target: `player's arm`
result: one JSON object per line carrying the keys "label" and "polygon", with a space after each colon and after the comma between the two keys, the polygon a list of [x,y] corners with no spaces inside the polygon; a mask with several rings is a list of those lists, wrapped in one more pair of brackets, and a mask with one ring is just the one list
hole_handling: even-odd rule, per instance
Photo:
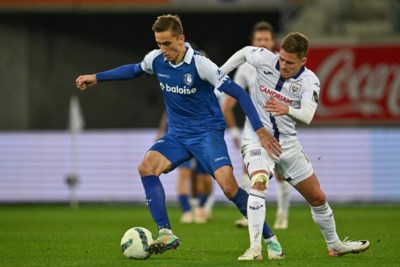
{"label": "player's arm", "polygon": [[248,46],[239,50],[234,54],[221,66],[221,70],[223,70],[225,74],[229,74],[231,71],[235,69],[241,65],[246,62],[246,54],[250,47]]}
{"label": "player's arm", "polygon": [[114,69],[102,72],[96,74],[86,75],[79,76],[76,81],[77,88],[84,90],[88,87],[92,86],[98,83],[98,82],[118,80],[125,80],[132,79],[141,75],[145,72],[142,69],[140,64],[127,64],[129,65],[124,65]]}
{"label": "player's arm", "polygon": [[148,74],[153,74],[152,65],[153,59],[161,53],[160,49],[156,49],[148,53],[145,57],[141,63],[135,64],[129,64],[118,67],[114,69],[102,72],[95,74],[87,75],[83,75],[79,76],[76,80],[76,85],[80,90],[84,90],[88,87],[92,86],[100,82],[118,80],[125,80],[132,79],[136,77],[140,76],[145,73]]}
{"label": "player's arm", "polygon": [[229,80],[225,81],[218,89],[235,98],[248,118],[254,130],[257,134],[262,145],[267,151],[271,158],[277,157],[282,153],[279,142],[264,128],[254,105],[249,95],[239,86],[234,82],[228,78]]}
{"label": "player's arm", "polygon": [[312,120],[316,110],[318,102],[319,88],[318,86],[319,82],[314,85],[307,88],[304,92],[301,101],[300,108],[295,108],[286,105],[282,103],[277,100],[272,98],[265,103],[264,107],[267,112],[271,112],[273,117],[284,115],[288,115],[291,118],[298,123],[306,125],[310,124]]}
{"label": "player's arm", "polygon": [[197,68],[200,78],[209,82],[217,89],[235,98],[239,103],[242,109],[248,118],[254,130],[257,134],[260,140],[260,142],[272,158],[281,154],[280,145],[271,134],[266,131],[252,102],[249,95],[239,86],[234,82],[220,69],[212,62],[208,59],[203,57],[195,57]]}

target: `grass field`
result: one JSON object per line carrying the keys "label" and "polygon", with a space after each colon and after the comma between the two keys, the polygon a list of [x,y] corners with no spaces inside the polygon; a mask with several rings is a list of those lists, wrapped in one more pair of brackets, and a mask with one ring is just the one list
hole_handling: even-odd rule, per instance
{"label": "grass field", "polygon": [[[123,257],[120,248],[120,239],[127,229],[134,226],[144,226],[155,234],[156,230],[146,206],[132,205],[84,205],[75,211],[65,205],[0,205],[0,266],[155,266],[159,267],[168,266],[208,266],[364,266],[400,266],[400,232],[398,227],[400,223],[400,205],[360,205],[346,206],[333,204],[338,232],[342,239],[347,236],[354,239],[369,239],[371,244],[369,250],[361,254],[353,254],[337,258],[329,257],[321,234],[311,218],[309,208],[305,206],[297,206],[291,207],[289,230],[275,230],[287,256],[284,260],[268,260],[266,250],[264,245],[264,260],[260,262],[238,262],[236,258],[248,248],[248,231],[235,228],[233,221],[239,217],[235,207],[222,205],[215,207],[212,221],[203,225],[181,225],[178,221],[180,215],[178,207],[169,207],[170,216],[174,232],[181,238],[181,245],[177,251],[169,251],[161,255],[154,255],[146,260],[129,260]],[[272,224],[275,211],[273,207],[266,210]]]}

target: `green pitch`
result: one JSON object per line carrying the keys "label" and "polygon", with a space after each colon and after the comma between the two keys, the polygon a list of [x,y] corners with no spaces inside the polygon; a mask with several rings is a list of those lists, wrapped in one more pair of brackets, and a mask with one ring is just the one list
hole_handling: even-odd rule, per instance
{"label": "green pitch", "polygon": [[[205,225],[183,225],[178,222],[180,214],[178,207],[169,207],[170,217],[174,232],[181,240],[181,245],[177,251],[169,251],[161,255],[153,255],[145,261],[129,260],[123,257],[120,248],[120,239],[126,230],[134,226],[142,226],[156,234],[156,230],[146,206],[124,205],[84,205],[75,211],[65,205],[0,205],[0,266],[144,266],[169,267],[180,266],[184,267],[205,266],[326,266],[400,266],[400,232],[398,227],[400,222],[400,209],[398,205],[347,206],[331,204],[335,214],[338,232],[341,238],[369,239],[371,244],[369,250],[361,254],[352,254],[337,258],[329,257],[321,234],[312,220],[308,206],[295,206],[290,209],[289,230],[275,230],[287,256],[284,260],[268,260],[265,245],[263,250],[264,260],[260,262],[238,262],[236,258],[248,248],[248,230],[236,229],[233,223],[240,215],[232,205],[214,207],[213,219]],[[275,208],[268,208],[267,213],[271,226],[274,218]]]}

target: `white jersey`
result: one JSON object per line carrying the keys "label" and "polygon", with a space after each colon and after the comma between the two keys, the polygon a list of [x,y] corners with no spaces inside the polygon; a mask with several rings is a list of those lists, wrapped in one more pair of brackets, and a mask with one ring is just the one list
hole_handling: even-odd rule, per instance
{"label": "white jersey", "polygon": [[[279,55],[276,55],[264,48],[260,48],[248,46],[234,54],[221,68],[224,72],[228,73],[246,61],[251,65],[255,67],[256,77],[254,87],[249,87],[252,89],[250,94],[264,127],[280,141],[287,141],[297,139],[297,133],[295,127],[296,121],[287,115],[274,117],[268,112],[263,107],[266,101],[272,97],[294,109],[298,109],[303,105],[308,105],[312,107],[313,116],[316,109],[320,89],[319,84],[319,80],[315,74],[303,66],[295,76],[289,79],[285,80],[280,77]],[[246,119],[243,134],[243,144],[259,139],[247,118]]]}

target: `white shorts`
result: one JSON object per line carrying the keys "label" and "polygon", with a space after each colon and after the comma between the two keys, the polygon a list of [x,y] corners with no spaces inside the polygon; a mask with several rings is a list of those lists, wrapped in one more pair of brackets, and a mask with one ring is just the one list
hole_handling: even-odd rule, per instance
{"label": "white shorts", "polygon": [[242,146],[242,154],[244,162],[246,165],[248,173],[250,174],[255,171],[260,170],[265,170],[272,174],[275,167],[288,183],[294,186],[312,175],[314,171],[311,163],[305,154],[298,140],[297,140],[288,141],[281,144],[282,153],[279,158],[275,161],[269,157],[267,151],[263,148],[259,142],[249,143]]}

